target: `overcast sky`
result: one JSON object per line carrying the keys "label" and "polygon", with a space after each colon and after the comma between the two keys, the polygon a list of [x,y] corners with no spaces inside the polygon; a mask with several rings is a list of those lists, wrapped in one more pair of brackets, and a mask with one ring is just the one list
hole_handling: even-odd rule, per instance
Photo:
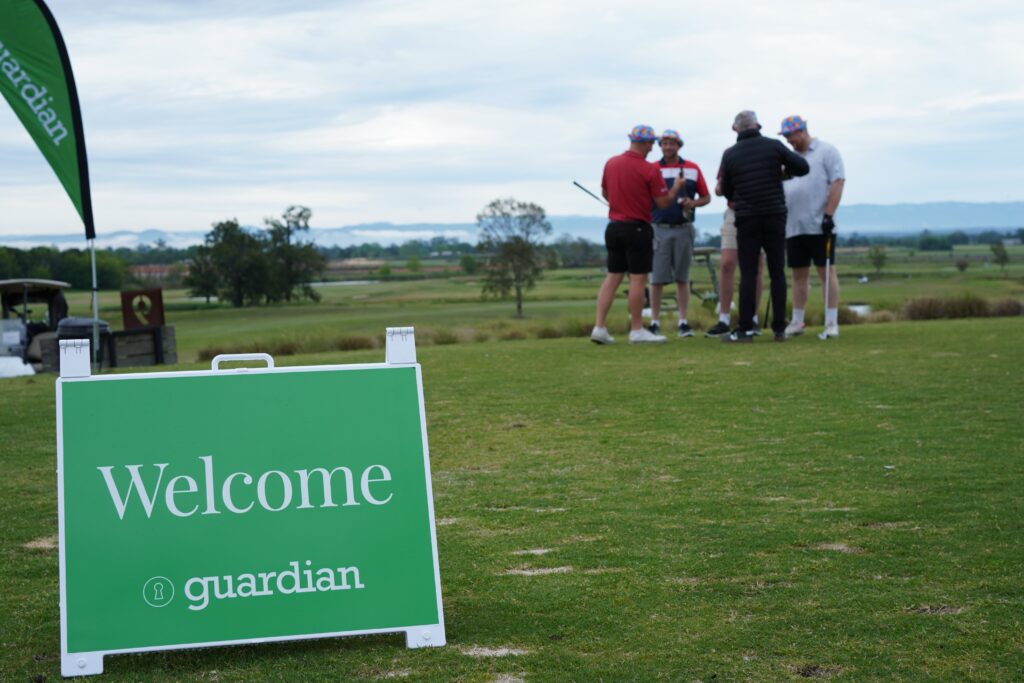
{"label": "overcast sky", "polygon": [[[713,177],[723,150],[734,141],[730,120],[739,109],[754,108],[772,136],[784,115],[802,114],[815,134],[839,147],[848,175],[844,203],[1024,200],[1024,49],[1024,5],[1018,0],[717,3],[566,1],[545,2],[217,0],[48,0],[69,48],[82,104],[98,232],[126,229],[204,230],[214,221],[233,217],[252,225],[296,202],[312,207],[315,228],[367,222],[472,222],[483,205],[501,195],[536,202],[552,214],[599,215],[603,208],[571,185],[574,179],[597,190],[603,163],[627,147],[626,133],[636,122],[679,129],[686,143],[682,153]],[[0,234],[75,233],[81,223],[49,167],[5,102],[0,109]]]}

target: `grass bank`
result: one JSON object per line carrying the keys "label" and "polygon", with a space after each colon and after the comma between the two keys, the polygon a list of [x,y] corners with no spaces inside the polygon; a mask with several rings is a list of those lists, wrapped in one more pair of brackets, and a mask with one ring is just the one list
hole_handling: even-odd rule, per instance
{"label": "grass bank", "polygon": [[[856,325],[828,343],[807,336],[786,344],[762,342],[737,348],[699,338],[658,347],[597,347],[576,338],[430,346],[421,349],[439,526],[438,532],[449,645],[438,650],[405,650],[399,635],[108,658],[103,681],[396,680],[423,681],[892,680],[1019,680],[1024,669],[1024,508],[1024,429],[1020,420],[1024,319]],[[0,672],[10,680],[59,679],[53,379],[37,377],[5,381],[0,420],[0,520]],[[288,358],[291,364],[380,361],[380,349]],[[111,437],[117,434],[116,416],[109,416]]]}

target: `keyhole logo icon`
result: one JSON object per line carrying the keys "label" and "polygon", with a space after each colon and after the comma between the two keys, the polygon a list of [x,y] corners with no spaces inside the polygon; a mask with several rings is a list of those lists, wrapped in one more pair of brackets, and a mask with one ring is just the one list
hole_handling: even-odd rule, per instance
{"label": "keyhole logo icon", "polygon": [[152,302],[149,296],[144,294],[140,294],[135,296],[132,302],[132,308],[139,321],[144,325],[150,325],[150,314],[152,307]]}
{"label": "keyhole logo icon", "polygon": [[143,597],[145,602],[151,606],[159,608],[165,606],[171,602],[174,596],[174,587],[172,582],[165,577],[159,576],[155,576],[148,580],[143,587]]}

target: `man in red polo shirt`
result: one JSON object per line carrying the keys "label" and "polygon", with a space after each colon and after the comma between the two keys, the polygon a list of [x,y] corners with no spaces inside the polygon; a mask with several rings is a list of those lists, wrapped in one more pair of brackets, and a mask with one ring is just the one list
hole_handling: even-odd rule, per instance
{"label": "man in red polo shirt", "polygon": [[612,158],[606,163],[602,180],[602,193],[609,203],[609,223],[604,234],[607,253],[607,273],[598,294],[595,325],[590,339],[597,344],[611,344],[615,340],[607,331],[607,317],[625,273],[629,273],[629,307],[631,322],[630,343],[665,343],[666,337],[651,332],[642,326],[642,311],[647,275],[651,270],[653,259],[653,229],[651,225],[651,204],[663,209],[670,205],[676,195],[685,188],[685,178],[680,174],[671,188],[667,187],[658,169],[645,161],[658,137],[651,126],[638,125],[629,133],[630,147],[626,152]]}

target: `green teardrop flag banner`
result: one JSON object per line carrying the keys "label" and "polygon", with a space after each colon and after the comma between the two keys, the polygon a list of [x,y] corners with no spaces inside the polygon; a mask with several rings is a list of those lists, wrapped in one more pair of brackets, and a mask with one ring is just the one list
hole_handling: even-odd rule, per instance
{"label": "green teardrop flag banner", "polygon": [[0,0],[0,90],[56,174],[84,222],[87,240],[95,238],[85,145],[79,103],[67,50],[55,20],[43,0]]}

